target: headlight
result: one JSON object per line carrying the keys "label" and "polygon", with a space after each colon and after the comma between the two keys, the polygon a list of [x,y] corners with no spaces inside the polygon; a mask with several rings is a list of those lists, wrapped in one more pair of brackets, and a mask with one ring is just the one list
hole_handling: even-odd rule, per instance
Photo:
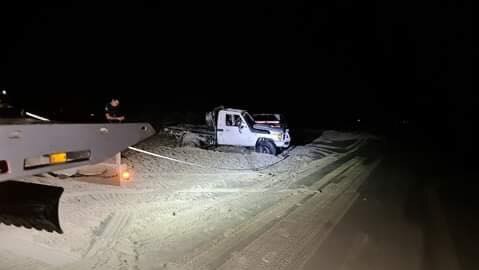
{"label": "headlight", "polygon": [[278,141],[282,141],[283,139],[283,133],[279,133],[277,134],[276,135],[276,140]]}

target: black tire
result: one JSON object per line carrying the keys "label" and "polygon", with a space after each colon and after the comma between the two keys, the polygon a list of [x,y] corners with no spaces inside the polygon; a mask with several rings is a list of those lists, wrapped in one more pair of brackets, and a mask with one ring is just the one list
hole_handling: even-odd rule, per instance
{"label": "black tire", "polygon": [[265,154],[276,155],[277,153],[277,149],[275,145],[272,142],[268,141],[261,141],[257,143],[256,148],[256,152]]}

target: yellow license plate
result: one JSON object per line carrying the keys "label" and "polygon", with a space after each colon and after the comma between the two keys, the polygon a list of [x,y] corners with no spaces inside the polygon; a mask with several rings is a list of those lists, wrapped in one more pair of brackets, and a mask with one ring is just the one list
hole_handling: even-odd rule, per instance
{"label": "yellow license plate", "polygon": [[67,161],[67,154],[65,153],[57,153],[53,154],[50,154],[49,159],[50,157],[50,164],[55,164],[66,163]]}

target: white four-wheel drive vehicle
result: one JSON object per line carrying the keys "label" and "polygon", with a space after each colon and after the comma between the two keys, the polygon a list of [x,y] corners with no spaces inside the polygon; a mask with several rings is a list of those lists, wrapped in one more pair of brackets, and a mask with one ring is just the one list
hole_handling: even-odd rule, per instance
{"label": "white four-wheel drive vehicle", "polygon": [[257,152],[277,155],[280,151],[289,147],[291,140],[288,129],[283,125],[264,123],[258,123],[247,111],[243,110],[219,107],[206,114],[207,127],[187,126],[189,125],[181,126],[169,127],[164,130],[177,136],[184,145],[190,144],[195,145],[205,144],[210,145],[227,145],[247,147],[254,147]]}

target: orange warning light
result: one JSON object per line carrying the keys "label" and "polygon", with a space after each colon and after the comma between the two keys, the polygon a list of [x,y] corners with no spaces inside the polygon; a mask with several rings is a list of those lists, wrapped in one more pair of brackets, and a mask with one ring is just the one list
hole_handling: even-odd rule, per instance
{"label": "orange warning light", "polygon": [[130,180],[131,175],[130,174],[128,171],[123,171],[121,175],[122,176],[122,180]]}
{"label": "orange warning light", "polygon": [[66,163],[67,161],[67,153],[63,152],[64,153],[57,153],[51,154],[49,155],[50,163],[51,164],[57,164]]}

